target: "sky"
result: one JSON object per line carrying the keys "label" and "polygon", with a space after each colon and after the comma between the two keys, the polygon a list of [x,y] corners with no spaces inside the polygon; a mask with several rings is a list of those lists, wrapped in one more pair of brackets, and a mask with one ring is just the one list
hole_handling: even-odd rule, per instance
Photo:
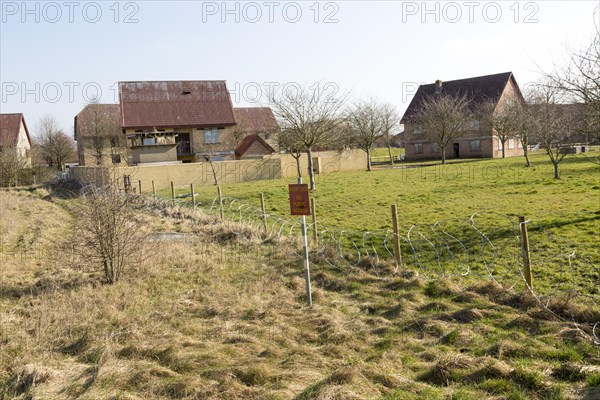
{"label": "sky", "polygon": [[28,1],[0,1],[0,113],[24,113],[31,133],[36,134],[39,119],[45,115],[54,116],[66,132],[72,133],[74,116],[96,95],[105,103],[118,103],[118,81],[161,80],[226,80],[234,106],[261,106],[265,88],[309,88],[333,95],[349,92],[355,99],[372,98],[392,104],[402,115],[419,84],[512,71],[521,87],[540,78],[540,71],[548,71],[566,61],[567,52],[587,46],[600,23],[600,0],[578,1],[289,1]]}

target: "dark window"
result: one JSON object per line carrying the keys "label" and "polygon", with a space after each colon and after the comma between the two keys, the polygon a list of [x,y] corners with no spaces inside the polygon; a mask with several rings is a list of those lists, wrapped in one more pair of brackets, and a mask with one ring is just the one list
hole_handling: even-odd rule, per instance
{"label": "dark window", "polygon": [[470,151],[473,152],[479,152],[481,149],[481,141],[479,140],[474,140],[470,141]]}
{"label": "dark window", "polygon": [[119,154],[113,154],[112,157],[112,163],[115,164],[120,164],[121,162],[121,155]]}

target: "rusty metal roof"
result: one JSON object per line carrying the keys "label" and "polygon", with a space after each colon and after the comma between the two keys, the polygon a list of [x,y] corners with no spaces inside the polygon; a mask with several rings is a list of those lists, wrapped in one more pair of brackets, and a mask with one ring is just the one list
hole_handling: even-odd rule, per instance
{"label": "rusty metal roof", "polygon": [[20,128],[21,122],[23,123],[28,141],[31,145],[31,140],[30,136],[24,117],[22,113],[13,113],[9,114],[0,114],[0,146],[16,144],[18,139]]}
{"label": "rusty metal roof", "polygon": [[254,133],[271,132],[278,129],[278,124],[270,107],[252,107],[250,108],[234,108],[233,111],[237,125],[248,133]]}
{"label": "rusty metal roof", "polygon": [[258,141],[258,143],[262,145],[270,154],[274,153],[275,151],[268,143],[257,134],[252,134],[244,137],[240,144],[236,147],[235,152],[236,156],[243,156],[254,143]]}
{"label": "rusty metal roof", "polygon": [[119,87],[121,118],[121,126],[128,129],[137,128],[210,127],[235,126],[235,120],[231,100],[225,81],[138,81],[136,82],[120,82]]}

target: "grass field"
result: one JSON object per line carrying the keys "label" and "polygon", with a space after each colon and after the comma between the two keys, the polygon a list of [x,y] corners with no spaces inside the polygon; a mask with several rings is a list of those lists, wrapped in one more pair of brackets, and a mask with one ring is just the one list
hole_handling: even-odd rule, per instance
{"label": "grass field", "polygon": [[[152,218],[151,228],[156,234],[147,261],[129,270],[121,283],[103,285],[98,270],[76,254],[71,212],[79,200],[62,200],[49,196],[42,190],[0,193],[1,217],[0,324],[0,399],[262,399],[330,400],[471,399],[597,399],[600,392],[600,357],[585,325],[578,330],[567,317],[569,311],[564,303],[547,303],[551,315],[534,297],[486,282],[470,284],[450,279],[427,281],[410,274],[399,276],[379,276],[360,269],[342,270],[320,262],[313,263],[314,308],[306,308],[301,266],[290,241],[265,236],[250,227],[214,224],[214,219],[189,210],[154,207],[138,210]],[[573,311],[592,322],[600,319],[600,309],[578,307]]]}
{"label": "grass field", "polygon": [[[538,288],[550,291],[557,280],[564,281],[563,268],[573,250],[578,258],[572,259],[600,265],[600,177],[599,152],[596,148],[594,152],[566,158],[560,165],[562,180],[553,179],[552,166],[545,154],[538,152],[530,156],[534,166],[526,168],[522,157],[490,160],[476,160],[416,168],[378,169],[371,172],[361,171],[317,176],[317,190],[312,193],[316,200],[318,219],[322,225],[354,233],[359,239],[364,232],[384,232],[391,229],[390,205],[397,204],[399,208],[400,234],[404,237],[413,224],[433,224],[438,222],[460,233],[469,217],[478,212],[477,220],[493,229],[507,228],[506,237],[501,238],[498,248],[510,247],[508,253],[500,256],[499,261],[514,262],[518,241],[514,239],[519,225],[506,228],[507,220],[516,224],[517,217],[523,215],[531,220],[529,225],[531,246],[538,277]],[[294,183],[294,178],[226,185],[222,187],[224,195],[239,199],[243,203],[259,207],[259,193],[264,193],[267,212],[282,216],[289,215],[287,183]],[[597,272],[580,276],[579,286],[592,293],[597,293]],[[210,204],[216,194],[215,186],[197,188],[200,203]],[[181,189],[178,193],[186,193],[187,189]]]}

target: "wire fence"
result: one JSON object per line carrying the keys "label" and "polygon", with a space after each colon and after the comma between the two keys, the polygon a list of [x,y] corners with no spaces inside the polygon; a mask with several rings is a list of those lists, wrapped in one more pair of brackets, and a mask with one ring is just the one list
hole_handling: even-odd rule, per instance
{"label": "wire fence", "polygon": [[[530,293],[542,307],[559,319],[570,320],[579,333],[600,346],[600,269],[593,254],[579,254],[576,245],[561,237],[557,237],[548,226],[528,220],[521,222],[515,217],[493,212],[479,212],[463,218],[446,219],[430,224],[414,224],[400,227],[397,234],[392,230],[352,230],[330,227],[307,217],[307,228],[311,237],[310,251],[314,272],[322,264],[343,271],[361,269],[377,275],[413,272],[425,279],[438,279],[446,277],[458,277],[470,282],[491,281],[507,289]],[[148,198],[164,207],[174,206],[198,209],[236,230],[252,226],[253,231],[297,241],[295,248],[298,258],[302,257],[300,241],[301,231],[301,218],[286,217],[266,212],[263,208],[247,204],[236,198],[218,195],[211,199],[200,200],[190,194],[166,199],[153,195]],[[533,283],[528,279],[522,243],[522,226],[527,225],[531,236],[529,252],[533,270]],[[401,258],[396,254],[394,243],[398,240]]]}

